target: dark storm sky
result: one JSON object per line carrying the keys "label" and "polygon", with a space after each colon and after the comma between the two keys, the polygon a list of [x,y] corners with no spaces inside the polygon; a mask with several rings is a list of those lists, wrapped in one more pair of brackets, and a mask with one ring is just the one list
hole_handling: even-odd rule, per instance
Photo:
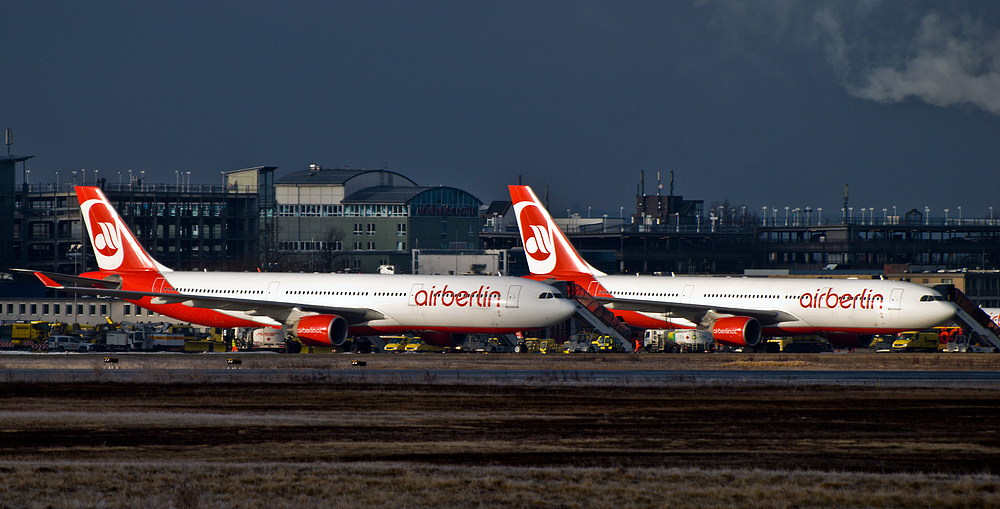
{"label": "dark storm sky", "polygon": [[175,183],[177,170],[192,173],[191,183],[220,183],[220,171],[260,165],[279,165],[278,176],[315,164],[376,169],[384,164],[424,185],[450,185],[470,191],[485,202],[507,198],[506,187],[520,176],[540,194],[547,183],[554,213],[609,214],[632,210],[640,170],[646,170],[646,192],[655,193],[655,172],[675,171],[675,193],[710,204],[727,200],[759,212],[761,207],[821,207],[839,213],[847,183],[853,208],[930,208],[935,217],[962,205],[964,217],[983,217],[992,205],[1000,212],[995,185],[1000,169],[1000,3],[981,1],[690,0],[662,2],[259,2],[69,2],[11,2],[3,7],[0,127],[14,129],[13,154],[36,156],[28,162],[31,183],[70,181],[73,169],[117,181],[118,173],[144,171],[148,182]]}

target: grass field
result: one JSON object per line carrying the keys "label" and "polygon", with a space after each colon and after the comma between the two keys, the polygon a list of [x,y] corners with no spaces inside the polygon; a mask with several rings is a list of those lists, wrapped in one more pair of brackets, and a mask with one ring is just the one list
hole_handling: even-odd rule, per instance
{"label": "grass field", "polygon": [[[1000,440],[996,418],[1000,413],[996,387],[832,387],[779,384],[754,387],[692,383],[646,386],[570,384],[541,380],[533,385],[493,383],[356,383],[335,379],[306,383],[293,379],[234,385],[199,375],[198,369],[218,368],[224,355],[158,355],[127,358],[140,382],[65,381],[4,382],[0,401],[0,507],[720,507],[1000,507]],[[882,369],[987,369],[995,356],[924,354],[544,356],[543,355],[243,356],[245,370],[268,367],[345,369],[353,359],[365,359],[373,369],[498,368],[577,369],[689,369],[693,363],[708,369],[840,369],[847,360],[859,365],[896,364]],[[50,354],[0,357],[0,375],[22,369],[87,369],[96,374],[104,367],[99,356]],[[157,370],[183,367],[196,370],[182,383],[156,383]]]}

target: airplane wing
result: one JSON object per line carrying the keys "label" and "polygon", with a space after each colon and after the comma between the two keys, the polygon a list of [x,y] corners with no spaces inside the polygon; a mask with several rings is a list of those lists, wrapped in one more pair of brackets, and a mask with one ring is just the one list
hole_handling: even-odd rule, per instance
{"label": "airplane wing", "polygon": [[[46,287],[63,291],[82,294],[108,296],[134,301],[147,297],[151,298],[150,303],[155,305],[180,304],[190,307],[244,312],[256,316],[267,316],[284,323],[291,317],[312,313],[341,315],[350,325],[386,318],[381,312],[370,308],[356,307],[358,308],[338,307],[248,299],[243,299],[174,293],[121,290],[117,288],[104,288],[110,285],[109,281],[61,274],[15,269],[24,272],[33,272]],[[92,286],[66,286],[56,281],[64,281]]]}
{"label": "airplane wing", "polygon": [[600,302],[610,309],[652,313],[663,313],[670,317],[684,318],[694,323],[701,323],[706,314],[713,313],[717,315],[749,316],[756,319],[763,326],[773,325],[781,322],[798,321],[798,317],[787,312],[779,310],[748,309],[733,307],[724,307],[677,303],[670,303],[618,298],[598,298]]}

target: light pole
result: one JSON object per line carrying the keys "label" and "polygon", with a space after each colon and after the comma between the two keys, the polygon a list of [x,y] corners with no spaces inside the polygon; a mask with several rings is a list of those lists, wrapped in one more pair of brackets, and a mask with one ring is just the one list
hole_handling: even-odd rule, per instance
{"label": "light pole", "polygon": [[766,226],[766,215],[767,207],[765,206],[763,207],[762,208],[763,212],[762,217],[762,226]]}
{"label": "light pole", "polygon": [[620,219],[623,219],[623,206],[621,206],[620,209]]}
{"label": "light pole", "polygon": [[944,218],[944,224],[948,224],[948,217],[949,209],[945,208],[946,209],[943,209],[945,217]]}
{"label": "light pole", "polygon": [[929,208],[930,207],[926,206],[924,208],[925,213],[924,218],[925,216],[925,225],[929,225]]}
{"label": "light pole", "polygon": [[817,209],[818,215],[818,225],[822,225],[821,212],[822,214],[822,207],[818,207]]}
{"label": "light pole", "polygon": [[958,209],[959,217],[959,223],[961,226],[962,222],[962,208],[963,207],[959,206],[956,208]]}

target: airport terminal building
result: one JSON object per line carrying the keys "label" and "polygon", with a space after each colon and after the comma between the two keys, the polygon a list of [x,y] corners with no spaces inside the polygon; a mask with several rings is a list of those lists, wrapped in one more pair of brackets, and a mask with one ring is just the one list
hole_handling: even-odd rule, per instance
{"label": "airport terminal building", "polygon": [[282,265],[292,270],[309,271],[353,271],[369,273],[377,272],[382,267],[391,266],[402,272],[410,272],[411,250],[428,249],[463,250],[476,249],[479,242],[481,201],[469,193],[456,188],[443,186],[425,187],[398,173],[382,170],[324,169],[315,165],[308,169],[292,173],[275,180],[275,190],[278,225],[276,251],[283,254]]}

